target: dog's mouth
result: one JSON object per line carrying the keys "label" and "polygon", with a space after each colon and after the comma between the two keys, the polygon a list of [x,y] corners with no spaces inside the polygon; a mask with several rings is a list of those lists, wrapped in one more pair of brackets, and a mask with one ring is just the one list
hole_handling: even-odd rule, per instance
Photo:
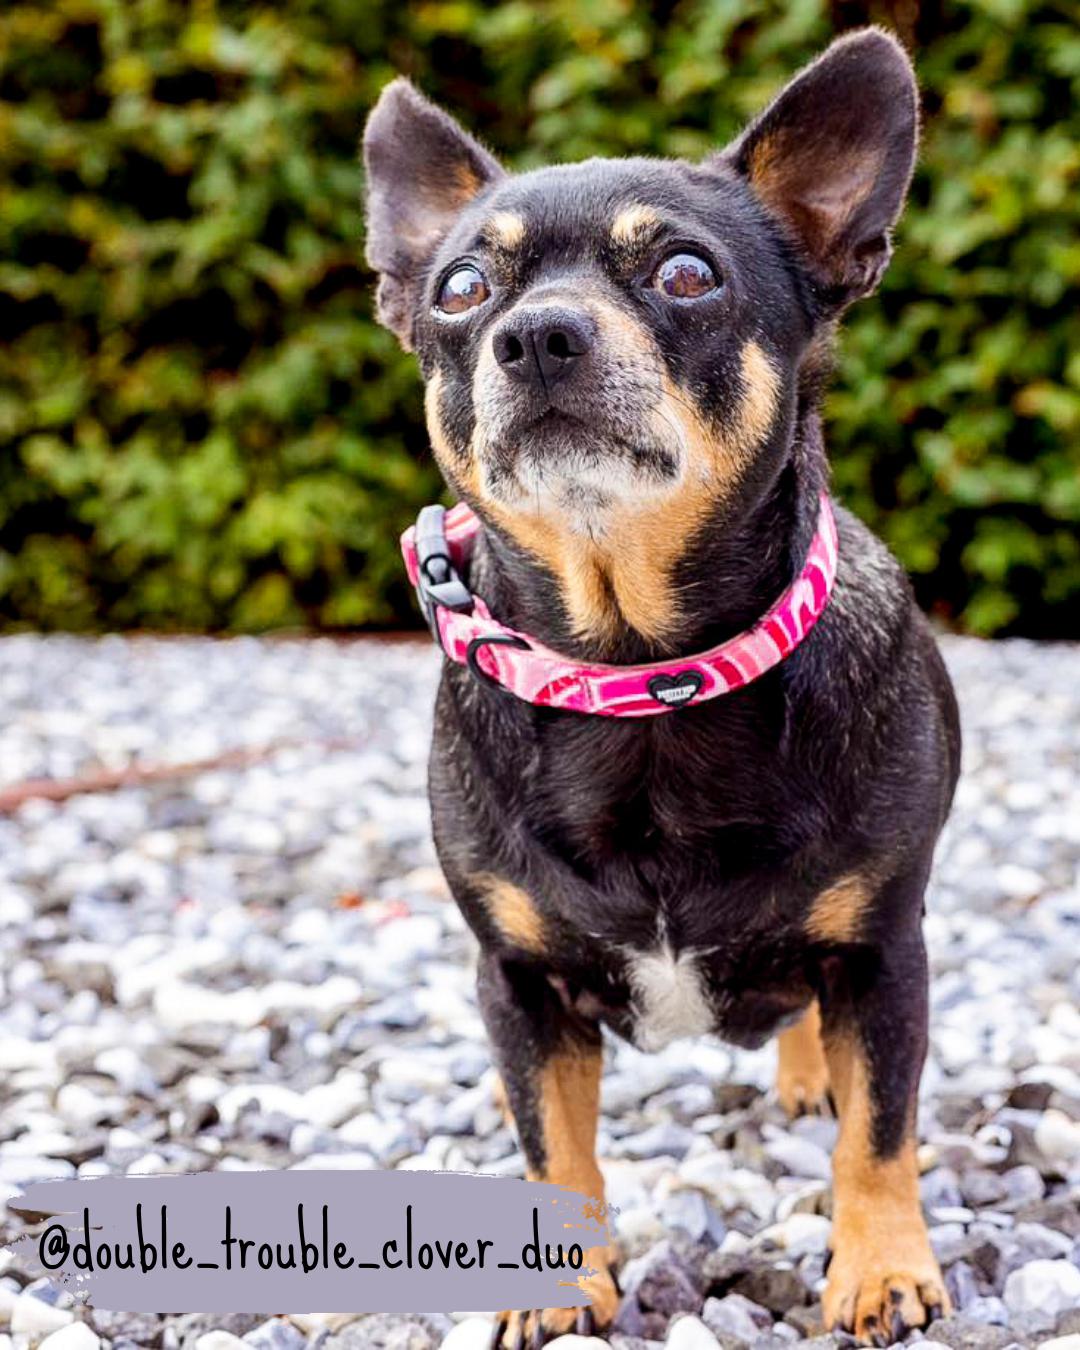
{"label": "dog's mouth", "polygon": [[552,497],[563,507],[588,504],[591,508],[602,507],[634,488],[658,490],[677,481],[682,468],[676,448],[663,442],[644,427],[638,434],[604,416],[587,417],[552,406],[503,428],[498,440],[488,441],[483,455],[486,485],[493,496],[510,504],[527,505],[530,500],[539,508]]}

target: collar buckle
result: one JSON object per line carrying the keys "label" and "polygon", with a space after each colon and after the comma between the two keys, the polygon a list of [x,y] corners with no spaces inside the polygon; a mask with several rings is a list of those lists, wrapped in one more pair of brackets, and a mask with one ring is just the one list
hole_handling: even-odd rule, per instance
{"label": "collar buckle", "polygon": [[445,510],[440,504],[424,506],[418,515],[415,528],[415,543],[417,566],[416,594],[420,608],[434,638],[441,644],[436,611],[439,606],[467,614],[474,609],[474,598],[455,567],[445,531]]}

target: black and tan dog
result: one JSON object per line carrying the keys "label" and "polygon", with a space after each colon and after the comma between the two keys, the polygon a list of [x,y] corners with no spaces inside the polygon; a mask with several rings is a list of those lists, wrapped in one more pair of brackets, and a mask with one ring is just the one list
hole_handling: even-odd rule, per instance
{"label": "black and tan dog", "polygon": [[[948,1304],[920,1211],[914,1138],[916,1095],[927,1039],[927,963],[919,924],[933,847],[951,801],[960,750],[954,698],[930,633],[896,561],[853,517],[838,510],[839,570],[830,605],[804,643],[767,675],[715,701],[636,721],[535,707],[449,663],[439,692],[430,780],[436,844],[451,888],[481,945],[479,1000],[531,1175],[602,1196],[595,1146],[603,1023],[647,1049],[707,1030],[749,1046],[780,1030],[780,1098],[790,1110],[816,1109],[830,1092],[840,1114],[825,1322],[879,1344],[931,1319]],[[750,626],[800,571],[828,471],[817,406],[837,316],[879,281],[910,177],[917,138],[917,93],[908,58],[888,34],[868,29],[843,38],[794,80],[734,144],[697,164],[647,159],[595,160],[509,176],[478,143],[401,79],[386,88],[365,130],[370,262],[379,274],[379,316],[420,359],[432,445],[448,484],[483,521],[469,582],[499,620],[570,656],[621,665],[698,652]],[[618,1306],[609,1248],[593,1251],[592,1316],[603,1327]],[[515,1314],[507,1341],[572,1326],[573,1312]]]}

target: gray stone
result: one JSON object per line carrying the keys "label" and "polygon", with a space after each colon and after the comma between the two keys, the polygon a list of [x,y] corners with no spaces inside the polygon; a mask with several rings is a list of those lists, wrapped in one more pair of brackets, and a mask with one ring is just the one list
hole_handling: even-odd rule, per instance
{"label": "gray stone", "polygon": [[945,1277],[946,1286],[955,1308],[964,1312],[971,1303],[982,1294],[974,1269],[965,1260],[955,1262],[946,1272]]}
{"label": "gray stone", "polygon": [[995,1296],[986,1296],[972,1299],[965,1305],[964,1312],[967,1317],[977,1321],[992,1325],[1006,1326],[1008,1322],[1008,1310],[1002,1299]]}
{"label": "gray stone", "polygon": [[780,1167],[781,1174],[817,1180],[828,1181],[831,1176],[831,1166],[829,1154],[821,1147],[808,1140],[789,1136],[781,1136],[766,1143],[764,1150],[766,1156]]}
{"label": "gray stone", "polygon": [[280,1317],[273,1317],[259,1324],[244,1335],[243,1341],[257,1350],[301,1350],[306,1340],[301,1332],[287,1319]]}
{"label": "gray stone", "polygon": [[935,1321],[930,1328],[932,1339],[955,1350],[1004,1350],[1014,1339],[1007,1329],[995,1326],[961,1315],[955,1315]]}
{"label": "gray stone", "polygon": [[668,1317],[680,1312],[695,1313],[700,1310],[702,1303],[702,1293],[686,1266],[666,1251],[659,1259],[651,1260],[647,1270],[636,1289],[637,1298],[643,1310],[661,1313]]}
{"label": "gray stone", "polygon": [[141,1346],[154,1346],[160,1335],[162,1324],[160,1318],[150,1314],[112,1311],[93,1308],[89,1310],[90,1321],[95,1330],[108,1341],[127,1340]]}
{"label": "gray stone", "polygon": [[822,1336],[824,1331],[823,1310],[820,1303],[814,1303],[810,1305],[791,1308],[784,1315],[784,1322],[796,1329],[804,1338],[814,1338]]}
{"label": "gray stone", "polygon": [[1073,1238],[1080,1238],[1080,1195],[1073,1196],[1063,1195],[1048,1198],[1026,1206],[1016,1212],[1017,1221],[1038,1223],[1048,1228],[1065,1234]]}
{"label": "gray stone", "polygon": [[196,1343],[203,1336],[211,1332],[223,1331],[239,1339],[262,1320],[257,1314],[239,1313],[192,1313],[182,1315],[174,1320],[173,1327],[181,1350],[196,1350]]}
{"label": "gray stone", "polygon": [[704,1242],[715,1247],[723,1238],[727,1230],[723,1222],[701,1192],[690,1190],[675,1191],[665,1202],[661,1216],[666,1228],[680,1230],[696,1242]]}
{"label": "gray stone", "polygon": [[683,1126],[671,1122],[657,1125],[621,1140],[620,1151],[623,1156],[642,1159],[666,1156],[683,1158],[694,1141],[694,1132]]}
{"label": "gray stone", "polygon": [[643,1338],[646,1327],[645,1317],[635,1295],[621,1298],[620,1304],[612,1323],[612,1330],[621,1333],[627,1340],[638,1340]]}
{"label": "gray stone", "polygon": [[762,1306],[780,1318],[792,1308],[810,1301],[809,1292],[796,1269],[786,1262],[774,1264],[764,1261],[756,1261],[749,1270],[734,1281],[733,1291]]}
{"label": "gray stone", "polygon": [[1026,1314],[1039,1329],[1051,1330],[1061,1313],[1080,1304],[1080,1270],[1068,1260],[1037,1259],[1011,1272],[1006,1280],[1003,1297],[1010,1314]]}
{"label": "gray stone", "polygon": [[[772,1324],[772,1317],[767,1311],[739,1294],[730,1294],[721,1299],[711,1297],[706,1300],[701,1310],[701,1317],[706,1326],[717,1336],[730,1336],[748,1342],[758,1339],[763,1328],[768,1329]],[[764,1323],[755,1313],[764,1315]]]}
{"label": "gray stone", "polygon": [[727,1293],[737,1279],[749,1272],[760,1259],[753,1252],[728,1250],[710,1253],[704,1262],[703,1277],[706,1289],[709,1293],[720,1295]]}
{"label": "gray stone", "polygon": [[[951,1168],[939,1166],[924,1174],[920,1179],[920,1192],[924,1207],[931,1210],[943,1207],[961,1205],[966,1197],[966,1191],[962,1192],[960,1180]],[[965,1188],[972,1173],[967,1173],[962,1180]],[[973,1173],[977,1175],[987,1175],[983,1173]]]}
{"label": "gray stone", "polygon": [[327,1337],[323,1344],[323,1350],[431,1350],[442,1343],[453,1328],[449,1318],[436,1314],[397,1314],[375,1313],[361,1316]]}

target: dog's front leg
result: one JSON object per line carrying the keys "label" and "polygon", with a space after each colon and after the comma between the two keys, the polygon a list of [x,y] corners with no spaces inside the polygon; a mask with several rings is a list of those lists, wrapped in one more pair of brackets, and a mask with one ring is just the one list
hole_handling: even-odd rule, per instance
{"label": "dog's front leg", "polygon": [[927,1041],[927,975],[925,951],[916,920],[878,949],[859,948],[847,956],[831,958],[826,997],[823,1001],[824,1041],[831,1083],[840,1115],[840,1133],[833,1161],[834,1178],[832,1256],[824,1299],[825,1327],[853,1331],[860,1340],[884,1347],[947,1310],[950,1303],[929,1241],[920,1203],[915,1144],[916,1097]]}
{"label": "dog's front leg", "polygon": [[[598,1217],[605,1221],[603,1180],[595,1156],[602,1056],[599,1026],[569,1012],[542,971],[491,952],[481,954],[478,989],[480,1006],[524,1153],[528,1178],[566,1186],[593,1199]],[[504,1345],[541,1344],[546,1334],[606,1326],[615,1314],[619,1298],[610,1268],[615,1256],[608,1242],[588,1249],[585,1262],[597,1272],[582,1282],[584,1297],[592,1307],[505,1314]]]}

